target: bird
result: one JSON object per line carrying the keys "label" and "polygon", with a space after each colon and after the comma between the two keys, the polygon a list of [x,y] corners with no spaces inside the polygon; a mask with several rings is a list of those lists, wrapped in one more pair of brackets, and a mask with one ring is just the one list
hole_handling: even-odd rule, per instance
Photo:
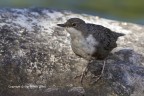
{"label": "bird", "polygon": [[[124,36],[126,34],[120,33],[118,33],[113,31],[108,28],[101,25],[91,24],[93,23],[87,23],[83,20],[79,18],[69,18],[65,23],[61,24],[57,24],[57,26],[65,28],[68,33],[70,34],[71,41],[71,47],[74,53],[78,56],[90,62],[94,60],[103,60],[104,62],[103,67],[101,71],[101,73],[98,78],[97,78],[95,82],[99,80],[101,78],[104,71],[105,65],[105,60],[113,49],[117,47],[117,43],[116,42],[120,36]],[[88,69],[88,63],[86,67],[84,69],[81,75],[81,76],[80,82],[82,83],[83,82],[83,78],[86,73],[87,73]]]}

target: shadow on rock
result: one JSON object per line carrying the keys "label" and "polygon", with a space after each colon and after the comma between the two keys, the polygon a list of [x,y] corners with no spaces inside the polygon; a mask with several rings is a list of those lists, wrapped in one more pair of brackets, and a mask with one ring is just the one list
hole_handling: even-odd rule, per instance
{"label": "shadow on rock", "polygon": [[[93,85],[97,89],[99,89],[99,93],[103,94],[101,95],[104,96],[108,96],[105,94],[112,94],[112,92],[113,92],[119,96],[131,96],[129,95],[136,96],[136,95],[133,94],[141,94],[137,96],[141,96],[142,96],[144,89],[144,68],[142,64],[142,62],[144,59],[144,57],[141,55],[137,53],[132,50],[128,49],[123,49],[116,52],[114,54],[110,54],[106,61],[106,65],[104,71],[103,77],[97,82]],[[89,64],[89,69],[91,73],[95,76],[97,76],[101,71],[103,63],[98,61],[94,61]],[[93,79],[93,77],[91,81],[95,80]]]}

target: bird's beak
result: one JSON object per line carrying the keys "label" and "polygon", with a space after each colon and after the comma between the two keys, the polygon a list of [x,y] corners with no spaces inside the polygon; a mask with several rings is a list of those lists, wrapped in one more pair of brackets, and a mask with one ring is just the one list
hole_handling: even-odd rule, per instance
{"label": "bird's beak", "polygon": [[66,27],[66,24],[57,24],[57,26],[64,27]]}

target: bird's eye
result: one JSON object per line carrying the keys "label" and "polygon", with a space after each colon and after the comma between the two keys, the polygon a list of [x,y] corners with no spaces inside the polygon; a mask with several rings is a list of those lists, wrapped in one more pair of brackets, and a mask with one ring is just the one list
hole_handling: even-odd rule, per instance
{"label": "bird's eye", "polygon": [[76,26],[76,23],[72,23],[72,26]]}

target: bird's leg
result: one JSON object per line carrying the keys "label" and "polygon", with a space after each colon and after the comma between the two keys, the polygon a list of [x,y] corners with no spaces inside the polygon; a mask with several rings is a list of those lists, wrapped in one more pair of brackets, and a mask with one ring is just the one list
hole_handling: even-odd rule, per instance
{"label": "bird's leg", "polygon": [[84,69],[81,75],[80,82],[82,84],[84,76],[87,74],[88,70],[88,64]]}
{"label": "bird's leg", "polygon": [[80,83],[82,84],[84,76],[88,73],[88,66],[90,65],[87,65],[82,72],[82,74],[75,77],[74,79],[77,79],[75,78],[80,77]]}
{"label": "bird's leg", "polygon": [[104,61],[102,70],[100,75],[96,76],[97,77],[95,81],[90,84],[92,84],[96,83],[99,79],[100,80],[104,72],[105,66],[105,61]]}

